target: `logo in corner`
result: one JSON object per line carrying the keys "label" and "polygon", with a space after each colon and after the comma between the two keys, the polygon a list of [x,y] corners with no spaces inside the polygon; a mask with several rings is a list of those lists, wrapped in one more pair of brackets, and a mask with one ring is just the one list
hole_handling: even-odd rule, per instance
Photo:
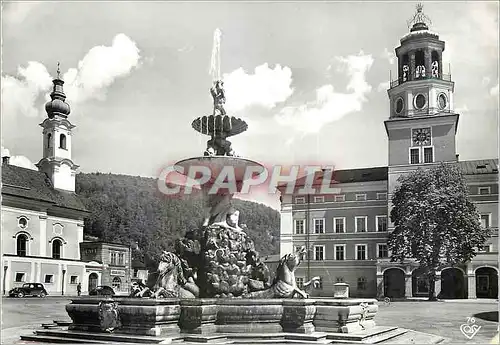
{"label": "logo in corner", "polygon": [[478,333],[481,328],[481,326],[475,324],[475,318],[471,317],[467,317],[467,323],[460,326],[460,329],[463,335],[470,340]]}

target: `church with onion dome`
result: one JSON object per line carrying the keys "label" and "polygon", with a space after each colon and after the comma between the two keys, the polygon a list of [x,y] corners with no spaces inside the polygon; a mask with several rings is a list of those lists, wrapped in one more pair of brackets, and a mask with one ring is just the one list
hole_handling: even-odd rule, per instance
{"label": "church with onion dome", "polygon": [[2,156],[2,260],[3,264],[2,289],[4,296],[13,288],[32,283],[42,283],[48,295],[76,295],[78,283],[84,295],[99,285],[112,285],[117,294],[128,294],[131,281],[130,269],[131,261],[130,249],[128,245],[90,241],[84,240],[84,219],[89,213],[75,192],[75,179],[78,165],[74,163],[72,155],[72,132],[75,127],[68,118],[70,111],[63,88],[64,81],[59,78],[59,68],[57,77],[53,81],[53,88],[45,108],[47,116],[41,124],[43,141],[42,157],[37,164],[38,171],[9,164],[9,156]]}
{"label": "church with onion dome", "polygon": [[[454,83],[450,74],[446,74],[442,62],[445,46],[439,35],[429,29],[430,21],[423,13],[423,6],[419,4],[416,12],[409,25],[410,31],[400,39],[400,45],[395,49],[398,65],[397,79],[391,81],[388,91],[389,105],[388,119],[384,123],[388,141],[388,166],[334,171],[334,178],[340,194],[316,195],[293,195],[281,190],[281,256],[303,246],[309,249],[307,259],[296,271],[297,286],[315,277],[321,277],[321,287],[316,293],[321,296],[332,296],[333,284],[341,282],[349,284],[351,296],[401,298],[424,297],[428,295],[430,283],[435,284],[436,295],[443,298],[498,298],[498,158],[481,160],[460,161],[456,148],[456,135],[460,117],[454,108]],[[437,282],[429,282],[423,271],[418,268],[418,263],[411,260],[403,263],[390,262],[387,241],[389,233],[395,228],[390,221],[391,199],[399,177],[418,168],[432,167],[442,162],[457,162],[467,181],[470,198],[475,204],[480,215],[481,227],[492,228],[492,236],[479,251],[472,261],[460,266],[446,268],[436,273]],[[297,181],[296,188],[305,185],[306,177]]]}

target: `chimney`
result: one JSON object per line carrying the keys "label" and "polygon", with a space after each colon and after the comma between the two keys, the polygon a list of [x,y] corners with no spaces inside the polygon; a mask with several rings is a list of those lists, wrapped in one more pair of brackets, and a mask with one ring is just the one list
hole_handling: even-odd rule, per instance
{"label": "chimney", "polygon": [[2,164],[9,165],[10,159],[10,157],[8,156],[3,156],[2,159]]}

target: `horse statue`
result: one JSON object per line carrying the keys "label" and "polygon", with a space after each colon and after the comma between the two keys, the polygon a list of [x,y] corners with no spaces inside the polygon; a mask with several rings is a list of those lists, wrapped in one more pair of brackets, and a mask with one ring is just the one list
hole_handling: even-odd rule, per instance
{"label": "horse statue", "polygon": [[164,251],[160,258],[160,262],[158,266],[158,277],[153,289],[155,291],[153,295],[154,298],[194,298],[199,296],[199,289],[194,282],[193,278],[185,279],[181,261],[178,256],[170,252]]}
{"label": "horse statue", "polygon": [[[247,298],[292,298],[296,297],[305,299],[309,297],[308,293],[298,288],[296,284],[294,272],[303,259],[306,249],[302,247],[297,251],[283,256],[280,261],[277,269],[275,278],[271,286],[265,290],[250,292],[243,297]],[[307,283],[311,285],[311,282]]]}

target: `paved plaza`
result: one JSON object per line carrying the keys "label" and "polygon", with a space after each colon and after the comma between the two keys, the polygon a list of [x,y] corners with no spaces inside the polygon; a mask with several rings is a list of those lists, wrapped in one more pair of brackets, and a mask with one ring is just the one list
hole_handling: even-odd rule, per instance
{"label": "paved plaza", "polygon": [[[498,322],[484,320],[477,317],[475,324],[482,326],[478,333],[469,341],[461,332],[459,327],[467,322],[467,318],[482,313],[493,313],[497,311],[498,305],[496,300],[450,300],[437,302],[417,301],[404,301],[387,304],[380,302],[376,321],[378,325],[395,326],[412,329],[417,331],[440,335],[447,338],[453,343],[483,344],[489,343],[497,333]],[[30,334],[33,330],[38,329],[42,323],[49,323],[55,320],[69,320],[65,310],[65,306],[69,301],[64,297],[48,297],[44,299],[36,298],[2,298],[2,343],[24,343],[19,340],[19,334]]]}

